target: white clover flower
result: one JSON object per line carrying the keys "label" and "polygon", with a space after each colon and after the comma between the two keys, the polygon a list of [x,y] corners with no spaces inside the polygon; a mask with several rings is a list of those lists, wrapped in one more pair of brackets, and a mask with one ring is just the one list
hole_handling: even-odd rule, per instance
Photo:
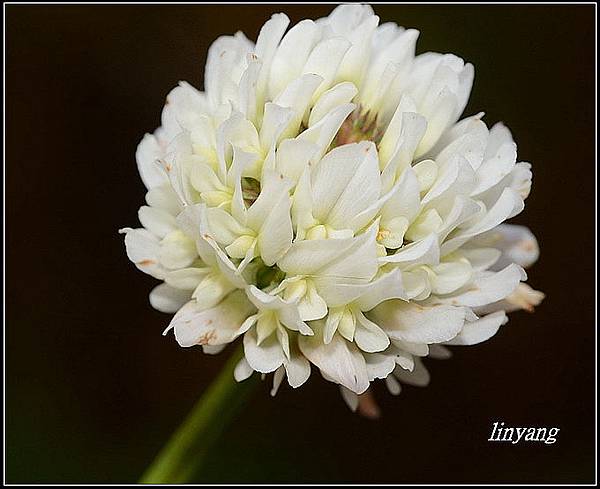
{"label": "white clover flower", "polygon": [[[262,28],[255,45],[241,33],[218,38],[209,49],[203,93],[183,82],[168,95],[160,129],[142,139],[136,155],[141,178],[148,189],[147,204],[138,211],[142,229],[123,229],[128,256],[139,269],[162,281],[150,294],[150,302],[157,310],[175,314],[169,326],[181,346],[201,345],[206,353],[216,353],[238,338],[243,342],[245,355],[234,372],[239,381],[255,372],[274,373],[274,394],[285,375],[291,387],[300,387],[310,376],[312,363],[326,379],[340,385],[345,399],[354,410],[373,379],[385,379],[391,393],[398,394],[401,382],[425,386],[429,379],[422,357],[446,358],[449,354],[443,345],[473,345],[489,339],[507,320],[506,312],[518,309],[532,310],[544,296],[522,282],[527,278],[523,269],[537,260],[539,246],[527,228],[503,223],[522,211],[531,186],[530,164],[517,161],[516,146],[508,129],[500,123],[488,129],[480,114],[458,121],[467,103],[473,80],[473,66],[450,54],[428,53],[414,56],[418,32],[389,23],[381,24],[368,5],[341,5],[326,18],[302,21],[288,30],[289,19],[283,14],[274,15]],[[376,412],[367,395],[362,397],[366,412]]]}

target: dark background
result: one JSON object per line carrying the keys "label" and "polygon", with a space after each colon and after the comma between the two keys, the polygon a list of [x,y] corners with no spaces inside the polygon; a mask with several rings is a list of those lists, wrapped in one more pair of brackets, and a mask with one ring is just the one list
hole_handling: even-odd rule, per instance
{"label": "dark background", "polygon": [[[126,257],[118,227],[135,226],[145,190],[137,174],[133,153],[144,132],[155,129],[167,92],[182,78],[201,88],[207,47],[218,35],[243,30],[252,40],[272,12],[285,11],[293,21],[326,15],[333,6],[30,6],[8,5],[6,13],[6,482],[134,482],[224,363],[227,355],[204,357],[199,349],[180,349],[172,337],[161,337],[169,317],[150,309],[146,295],[156,281],[136,270]],[[374,7],[382,19],[421,30],[418,52],[433,50],[458,54],[476,65],[475,85],[466,114],[485,110],[488,125],[502,119],[511,129],[519,146],[519,159],[533,162],[534,186],[525,211],[515,221],[530,226],[541,242],[541,259],[529,272],[531,284],[547,293],[547,299],[533,316],[519,311],[490,343],[455,351],[453,360],[427,362],[433,381],[427,389],[406,387],[398,398],[389,395],[381,383],[374,389],[384,414],[378,422],[365,420],[349,412],[335,388],[315,373],[300,391],[283,386],[275,400],[267,394],[271,384],[261,386],[218,445],[198,482],[453,482],[594,482],[595,325],[594,320],[594,110],[594,6],[381,6]],[[487,443],[493,421],[503,421],[510,426],[555,426],[561,429],[556,445]]]}

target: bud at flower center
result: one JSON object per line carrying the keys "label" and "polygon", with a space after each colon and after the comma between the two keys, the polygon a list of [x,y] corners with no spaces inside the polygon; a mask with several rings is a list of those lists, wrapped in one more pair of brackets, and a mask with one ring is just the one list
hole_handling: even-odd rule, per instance
{"label": "bud at flower center", "polygon": [[365,140],[372,141],[376,144],[378,144],[384,132],[377,126],[377,117],[370,116],[368,111],[364,112],[359,107],[347,117],[340,128],[335,138],[333,146],[339,146],[351,143],[355,143]]}

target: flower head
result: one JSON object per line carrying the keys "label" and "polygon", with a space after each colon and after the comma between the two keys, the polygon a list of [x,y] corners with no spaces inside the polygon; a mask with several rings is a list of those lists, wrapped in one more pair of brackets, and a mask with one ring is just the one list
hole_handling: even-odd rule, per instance
{"label": "flower head", "polygon": [[160,128],[144,137],[136,153],[140,174],[148,192],[138,215],[143,228],[124,230],[128,256],[139,269],[162,281],[150,294],[150,303],[161,312],[175,313],[169,327],[182,347],[201,345],[206,353],[216,353],[233,341],[243,341],[245,355],[234,372],[238,381],[256,372],[274,374],[274,393],[285,375],[292,388],[304,384],[315,366],[326,379],[338,384],[351,408],[366,398],[370,413],[376,412],[366,391],[374,379],[385,379],[392,394],[401,391],[398,381],[425,386],[429,378],[421,358],[449,356],[445,345],[472,345],[489,339],[507,320],[506,311],[522,308],[530,311],[544,296],[523,283],[526,278],[523,268],[537,260],[537,241],[526,228],[502,223],[521,212],[531,187],[530,164],[517,161],[516,146],[508,129],[500,123],[488,128],[480,114],[460,120],[473,83],[473,67],[455,55],[431,53],[414,56],[418,32],[389,23],[381,24],[368,5],[341,5],[326,18],[302,21],[289,29],[289,19],[283,14],[274,15],[262,28],[255,44],[240,33],[218,38],[209,49],[203,92],[182,81],[168,96]]}

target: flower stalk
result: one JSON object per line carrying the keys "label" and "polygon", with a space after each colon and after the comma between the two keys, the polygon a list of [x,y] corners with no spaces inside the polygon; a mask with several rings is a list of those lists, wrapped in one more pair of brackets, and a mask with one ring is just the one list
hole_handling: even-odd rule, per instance
{"label": "flower stalk", "polygon": [[234,379],[233,372],[237,363],[243,355],[243,348],[239,347],[232,355],[217,377],[197,402],[188,416],[159,453],[140,479],[140,483],[158,484],[163,483],[183,483],[188,482],[198,473],[205,463],[214,444],[252,391],[257,382],[257,376],[252,377],[241,383],[237,383]]}

